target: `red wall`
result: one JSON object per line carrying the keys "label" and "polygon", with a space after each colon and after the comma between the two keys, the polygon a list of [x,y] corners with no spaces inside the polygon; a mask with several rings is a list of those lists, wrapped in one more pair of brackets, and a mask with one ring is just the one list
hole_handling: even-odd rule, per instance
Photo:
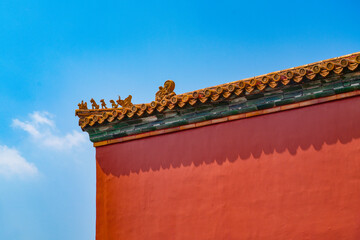
{"label": "red wall", "polygon": [[122,143],[97,148],[97,239],[197,239],[286,239],[301,240],[306,239],[329,240],[360,239],[360,97],[357,97],[298,109],[266,115]]}

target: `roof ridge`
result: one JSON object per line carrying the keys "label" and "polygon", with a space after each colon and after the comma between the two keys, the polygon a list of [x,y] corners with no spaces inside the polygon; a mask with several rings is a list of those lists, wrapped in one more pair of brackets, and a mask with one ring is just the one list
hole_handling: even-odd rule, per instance
{"label": "roof ridge", "polygon": [[167,109],[171,110],[177,107],[182,108],[187,105],[202,104],[209,101],[216,102],[226,99],[234,95],[238,96],[248,94],[252,94],[254,91],[261,92],[269,87],[273,89],[281,85],[298,84],[304,79],[313,80],[317,77],[326,77],[331,73],[338,75],[342,74],[344,70],[352,72],[356,70],[360,63],[360,52],[350,54],[308,64],[243,79],[184,93],[178,95],[174,93],[175,84],[171,79],[165,82],[164,87],[160,86],[159,90],[156,94],[156,100],[150,103],[138,104],[131,103],[131,95],[124,100],[116,100],[117,105],[114,100],[110,100],[113,108],[107,108],[105,101],[101,99],[101,108],[92,98],[92,109],[87,109],[87,103],[82,101],[75,113],[79,118],[79,124],[82,128],[96,124],[101,124],[106,121],[111,122],[116,119],[121,120],[125,118],[139,117],[144,115],[151,115],[157,112],[161,112]]}

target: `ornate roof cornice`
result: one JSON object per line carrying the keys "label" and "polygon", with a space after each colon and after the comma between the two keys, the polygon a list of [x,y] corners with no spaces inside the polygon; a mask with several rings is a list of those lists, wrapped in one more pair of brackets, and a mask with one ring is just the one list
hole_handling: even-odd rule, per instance
{"label": "ornate roof cornice", "polygon": [[101,105],[99,106],[94,99],[90,100],[92,109],[88,109],[87,103],[82,101],[75,113],[79,118],[79,124],[83,130],[90,127],[117,122],[127,121],[131,119],[149,117],[171,110],[182,109],[193,106],[209,105],[210,104],[214,105],[244,96],[257,95],[263,93],[275,92],[285,86],[300,85],[320,79],[324,79],[342,75],[357,71],[360,63],[360,52],[344,56],[330,59],[314,63],[253,77],[202,89],[178,95],[174,93],[175,83],[171,80],[167,80],[163,86],[159,87],[159,91],[155,95],[155,100],[150,103],[142,104],[132,104],[130,95],[122,101],[120,97],[115,101],[110,99],[111,107],[108,108],[103,98],[100,101]]}

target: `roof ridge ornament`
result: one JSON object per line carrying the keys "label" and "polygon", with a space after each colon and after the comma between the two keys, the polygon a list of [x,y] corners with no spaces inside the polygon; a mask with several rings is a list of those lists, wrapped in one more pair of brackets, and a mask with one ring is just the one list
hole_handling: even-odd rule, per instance
{"label": "roof ridge ornament", "polygon": [[122,101],[119,95],[119,99],[115,101],[119,104],[119,105],[125,108],[131,108],[133,107],[133,103],[131,102],[132,98],[132,95],[129,95],[128,97],[123,100]]}
{"label": "roof ridge ornament", "polygon": [[155,96],[155,100],[159,102],[164,99],[164,98],[169,99],[177,93],[173,92],[175,88],[175,82],[171,80],[166,80],[164,84],[164,87],[160,86],[159,87],[159,91],[156,92]]}
{"label": "roof ridge ornament", "polygon": [[87,104],[87,102],[84,103],[83,99],[81,102],[81,103],[78,104],[79,109],[86,110],[88,109]]}
{"label": "roof ridge ornament", "polygon": [[101,104],[101,109],[107,109],[106,103],[105,103],[104,99],[102,99],[100,100]]}
{"label": "roof ridge ornament", "polygon": [[89,101],[92,103],[92,109],[99,109],[99,106],[93,98]]}
{"label": "roof ridge ornament", "polygon": [[114,102],[116,101],[113,100],[108,101],[112,104],[112,108],[118,108],[119,105]]}

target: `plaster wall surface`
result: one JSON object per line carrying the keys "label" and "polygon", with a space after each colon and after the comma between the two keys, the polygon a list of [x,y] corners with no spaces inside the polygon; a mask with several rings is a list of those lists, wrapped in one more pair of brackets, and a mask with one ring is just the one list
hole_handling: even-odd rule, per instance
{"label": "plaster wall surface", "polygon": [[360,96],[342,100],[266,115],[208,126],[184,131],[100,147],[96,151],[97,177],[97,212],[96,235],[97,240],[118,239],[228,239],[277,239],[360,240]]}

